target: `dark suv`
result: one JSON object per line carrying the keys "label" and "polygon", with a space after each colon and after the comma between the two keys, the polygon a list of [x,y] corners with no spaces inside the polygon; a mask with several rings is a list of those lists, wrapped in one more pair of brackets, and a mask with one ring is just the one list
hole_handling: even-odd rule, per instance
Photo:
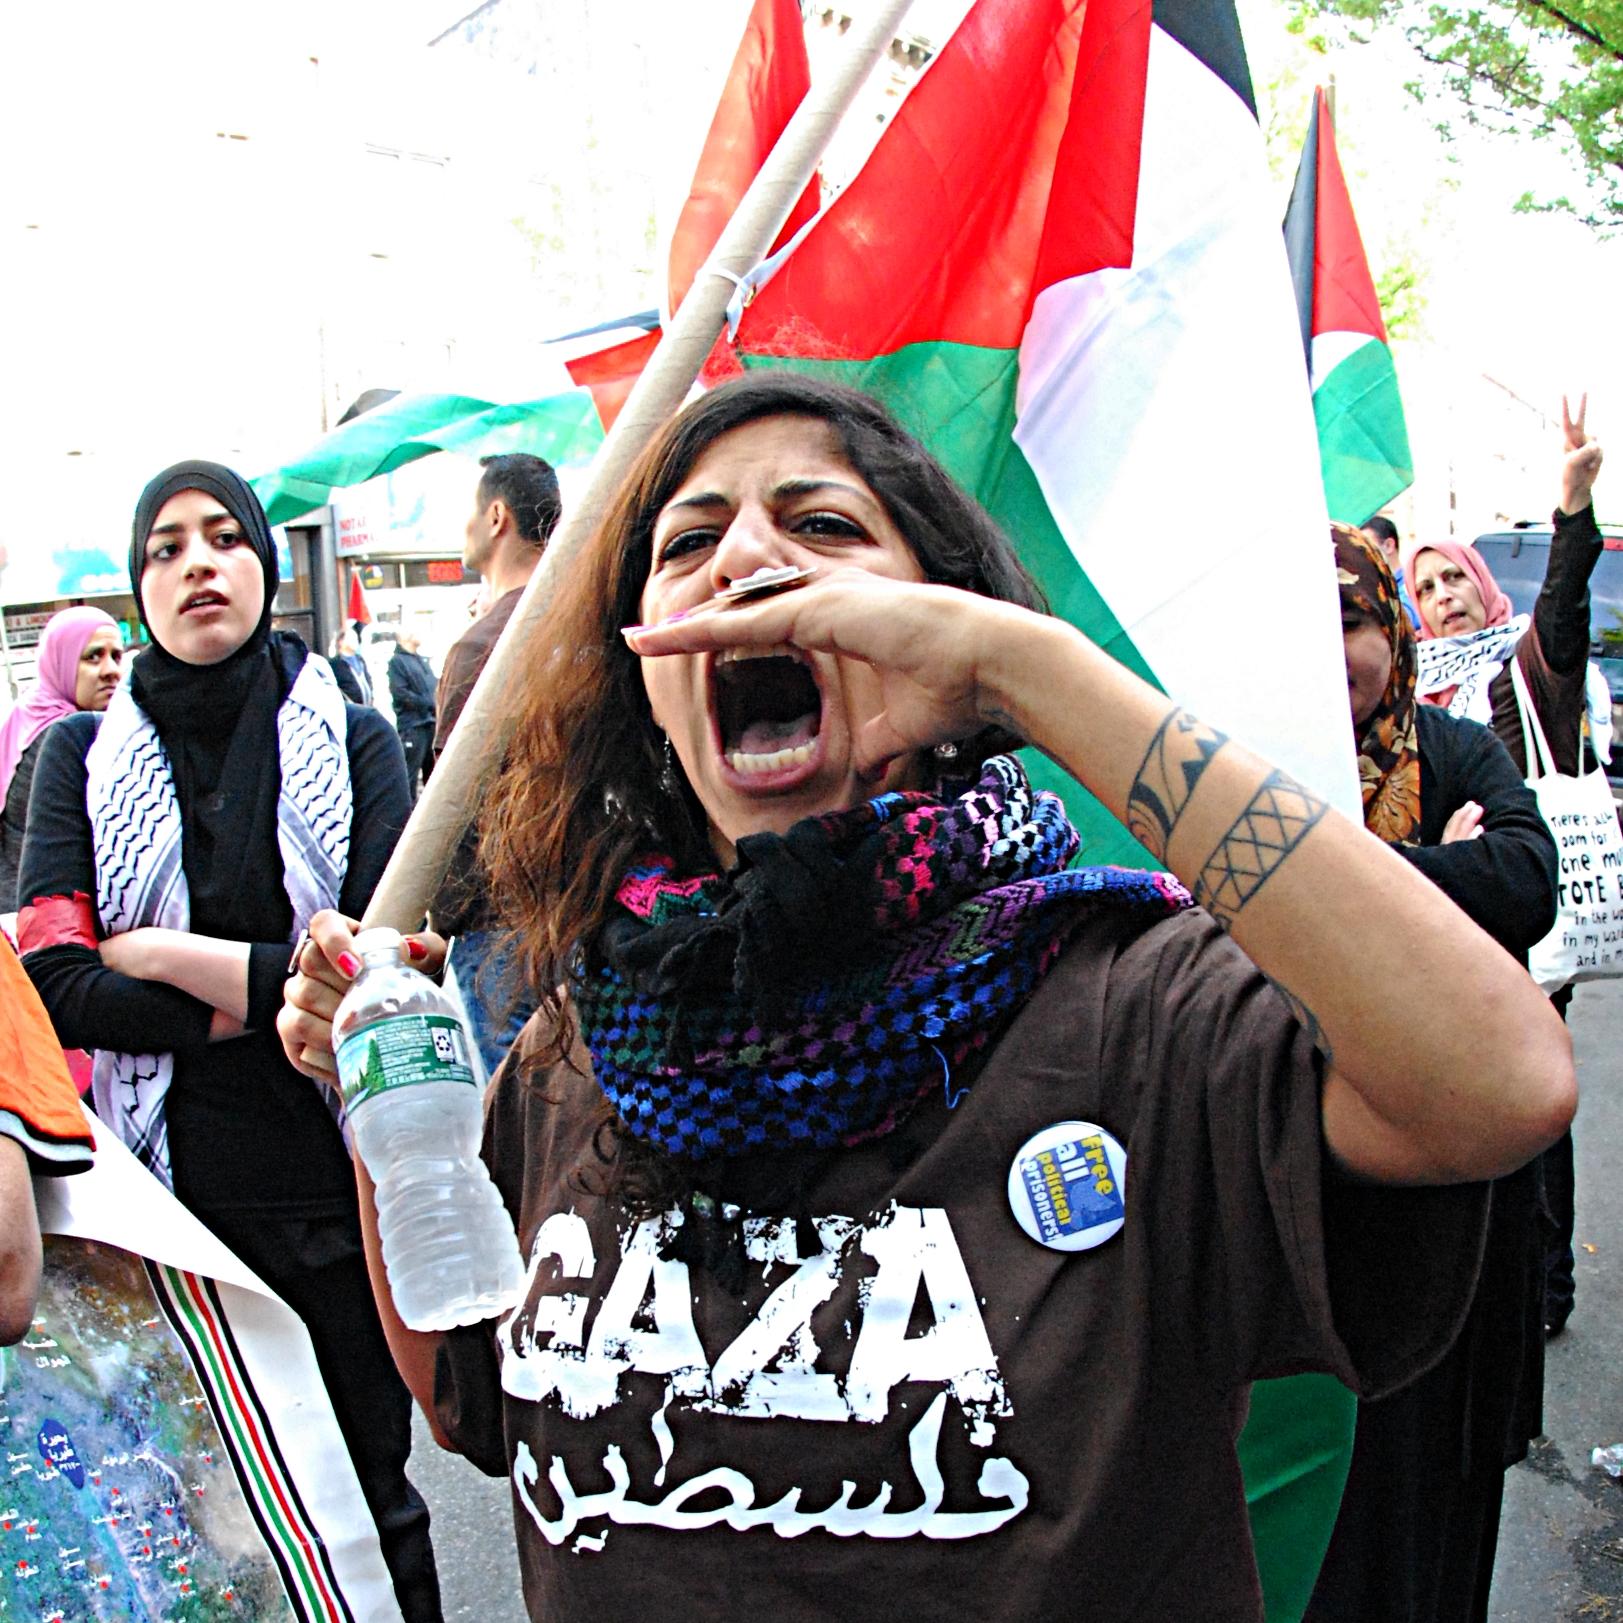
{"label": "dark suv", "polygon": [[[1623,787],[1623,528],[1603,524],[1604,550],[1591,578],[1591,654],[1607,680],[1612,693],[1614,729],[1613,756],[1607,775],[1614,786]],[[1475,545],[1500,585],[1511,598],[1517,613],[1532,613],[1544,577],[1553,533],[1548,525],[1519,524],[1508,531],[1493,532],[1476,537]]]}

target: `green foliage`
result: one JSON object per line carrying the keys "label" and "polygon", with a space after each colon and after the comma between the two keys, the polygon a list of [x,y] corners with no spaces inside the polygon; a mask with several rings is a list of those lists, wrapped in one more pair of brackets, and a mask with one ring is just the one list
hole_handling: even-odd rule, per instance
{"label": "green foliage", "polygon": [[1389,337],[1394,340],[1415,339],[1425,337],[1426,267],[1406,240],[1400,245],[1388,244],[1386,255],[1376,274],[1376,289]]}
{"label": "green foliage", "polygon": [[1460,112],[1470,124],[1557,141],[1587,176],[1587,195],[1541,199],[1526,195],[1517,207],[1527,211],[1568,211],[1603,232],[1623,229],[1623,0],[1485,0],[1479,5],[1459,5],[1450,0],[1292,0],[1291,30],[1312,48],[1325,49],[1324,28],[1354,42],[1366,42],[1377,28],[1399,28],[1426,68],[1408,89],[1429,111],[1440,134],[1451,136],[1450,116]]}

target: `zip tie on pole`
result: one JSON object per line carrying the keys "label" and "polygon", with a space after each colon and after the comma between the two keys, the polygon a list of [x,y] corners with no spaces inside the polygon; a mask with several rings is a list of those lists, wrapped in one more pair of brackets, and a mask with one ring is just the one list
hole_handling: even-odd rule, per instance
{"label": "zip tie on pole", "polygon": [[817,214],[803,224],[784,247],[742,276],[725,267],[707,263],[703,271],[733,282],[736,290],[725,307],[729,342],[736,343],[737,332],[743,313],[758,292],[771,281],[827,211],[826,204]]}

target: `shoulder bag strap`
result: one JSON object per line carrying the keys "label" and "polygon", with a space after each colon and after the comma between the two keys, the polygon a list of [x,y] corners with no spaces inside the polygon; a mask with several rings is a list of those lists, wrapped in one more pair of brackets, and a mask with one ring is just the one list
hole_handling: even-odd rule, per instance
{"label": "shoulder bag strap", "polygon": [[1542,723],[1538,715],[1520,663],[1518,650],[1512,653],[1509,662],[1514,690],[1521,718],[1528,781],[1532,782],[1541,776],[1556,776],[1557,771]]}

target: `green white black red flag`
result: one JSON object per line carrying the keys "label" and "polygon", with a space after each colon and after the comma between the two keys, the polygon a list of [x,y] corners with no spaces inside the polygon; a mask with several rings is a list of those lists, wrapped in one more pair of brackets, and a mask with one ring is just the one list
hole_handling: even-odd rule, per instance
{"label": "green white black red flag", "polygon": [[1413,482],[1413,468],[1397,377],[1384,320],[1336,148],[1333,119],[1324,89],[1316,91],[1308,130],[1284,226],[1319,439],[1321,470],[1330,517],[1359,526]]}

